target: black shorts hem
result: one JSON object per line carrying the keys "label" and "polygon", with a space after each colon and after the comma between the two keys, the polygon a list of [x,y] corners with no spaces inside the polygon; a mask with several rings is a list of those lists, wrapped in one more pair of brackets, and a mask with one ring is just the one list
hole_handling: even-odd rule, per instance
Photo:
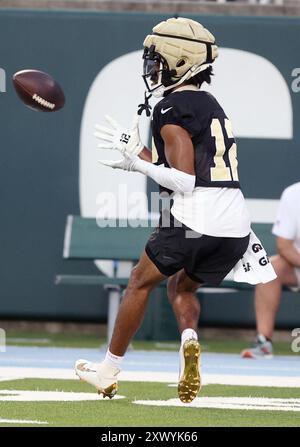
{"label": "black shorts hem", "polygon": [[201,285],[205,284],[205,281],[204,280],[197,277],[196,276],[185,269],[184,270],[185,272],[188,277],[195,282],[200,283]]}
{"label": "black shorts hem", "polygon": [[200,286],[205,285],[219,286],[222,282],[227,273],[225,275],[221,274],[219,279],[216,279],[215,276],[217,275],[213,274],[215,279],[209,279],[211,278],[212,275],[208,275],[210,276],[210,278],[206,278],[206,277],[205,273],[201,278],[196,276],[196,275],[185,270],[186,275],[191,279],[196,282],[201,284],[202,285]]}
{"label": "black shorts hem", "polygon": [[163,275],[168,277],[174,275],[179,270],[168,268],[167,268],[160,263],[156,258],[155,256],[151,251],[147,245],[145,248],[145,251],[147,255],[149,258]]}

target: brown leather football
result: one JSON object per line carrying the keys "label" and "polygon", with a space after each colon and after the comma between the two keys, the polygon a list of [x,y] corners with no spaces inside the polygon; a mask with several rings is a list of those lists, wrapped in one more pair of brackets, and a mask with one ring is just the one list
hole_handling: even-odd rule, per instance
{"label": "brown leather football", "polygon": [[13,83],[16,91],[20,99],[29,107],[35,110],[46,112],[53,112],[62,108],[65,103],[65,98],[63,90],[57,82],[48,74],[38,70],[30,69],[17,72],[13,76]]}

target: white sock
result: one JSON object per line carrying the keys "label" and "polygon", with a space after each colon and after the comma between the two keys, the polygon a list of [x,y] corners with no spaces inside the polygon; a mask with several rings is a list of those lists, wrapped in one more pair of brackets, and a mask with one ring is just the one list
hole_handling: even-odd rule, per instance
{"label": "white sock", "polygon": [[182,345],[186,340],[190,339],[193,339],[198,340],[198,334],[195,332],[196,331],[190,328],[188,328],[184,330],[181,335],[181,341]]}
{"label": "white sock", "polygon": [[118,356],[114,354],[111,353],[108,348],[104,361],[105,364],[114,368],[122,369],[121,368],[121,366],[124,356]]}

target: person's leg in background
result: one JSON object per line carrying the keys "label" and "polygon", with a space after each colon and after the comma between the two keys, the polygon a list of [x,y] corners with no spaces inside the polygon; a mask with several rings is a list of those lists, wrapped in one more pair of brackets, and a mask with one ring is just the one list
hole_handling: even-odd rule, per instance
{"label": "person's leg in background", "polygon": [[175,315],[181,337],[180,360],[180,370],[178,388],[178,393],[179,397],[183,402],[188,403],[192,401],[197,395],[201,387],[200,368],[200,348],[197,331],[200,312],[200,304],[195,294],[199,284],[188,277],[185,272],[183,269],[168,279],[168,297]]}
{"label": "person's leg in background", "polygon": [[246,350],[242,351],[242,357],[247,358],[253,358],[262,357],[271,358],[273,353],[272,340],[275,325],[276,315],[280,304],[282,289],[283,285],[292,286],[297,286],[297,278],[294,269],[281,255],[271,256],[270,260],[277,275],[277,279],[265,284],[258,284],[255,288],[255,308],[257,332],[257,336],[254,347]]}

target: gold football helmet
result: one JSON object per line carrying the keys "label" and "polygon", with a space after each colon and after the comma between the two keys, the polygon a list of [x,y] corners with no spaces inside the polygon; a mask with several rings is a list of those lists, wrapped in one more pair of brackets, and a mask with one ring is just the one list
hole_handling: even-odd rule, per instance
{"label": "gold football helmet", "polygon": [[144,62],[143,78],[146,84],[148,91],[156,97],[161,97],[167,91],[189,79],[205,69],[212,63],[218,55],[218,49],[213,35],[199,23],[191,19],[183,18],[171,18],[160,23],[153,28],[152,34],[146,36],[144,43],[144,52],[143,56]]}

